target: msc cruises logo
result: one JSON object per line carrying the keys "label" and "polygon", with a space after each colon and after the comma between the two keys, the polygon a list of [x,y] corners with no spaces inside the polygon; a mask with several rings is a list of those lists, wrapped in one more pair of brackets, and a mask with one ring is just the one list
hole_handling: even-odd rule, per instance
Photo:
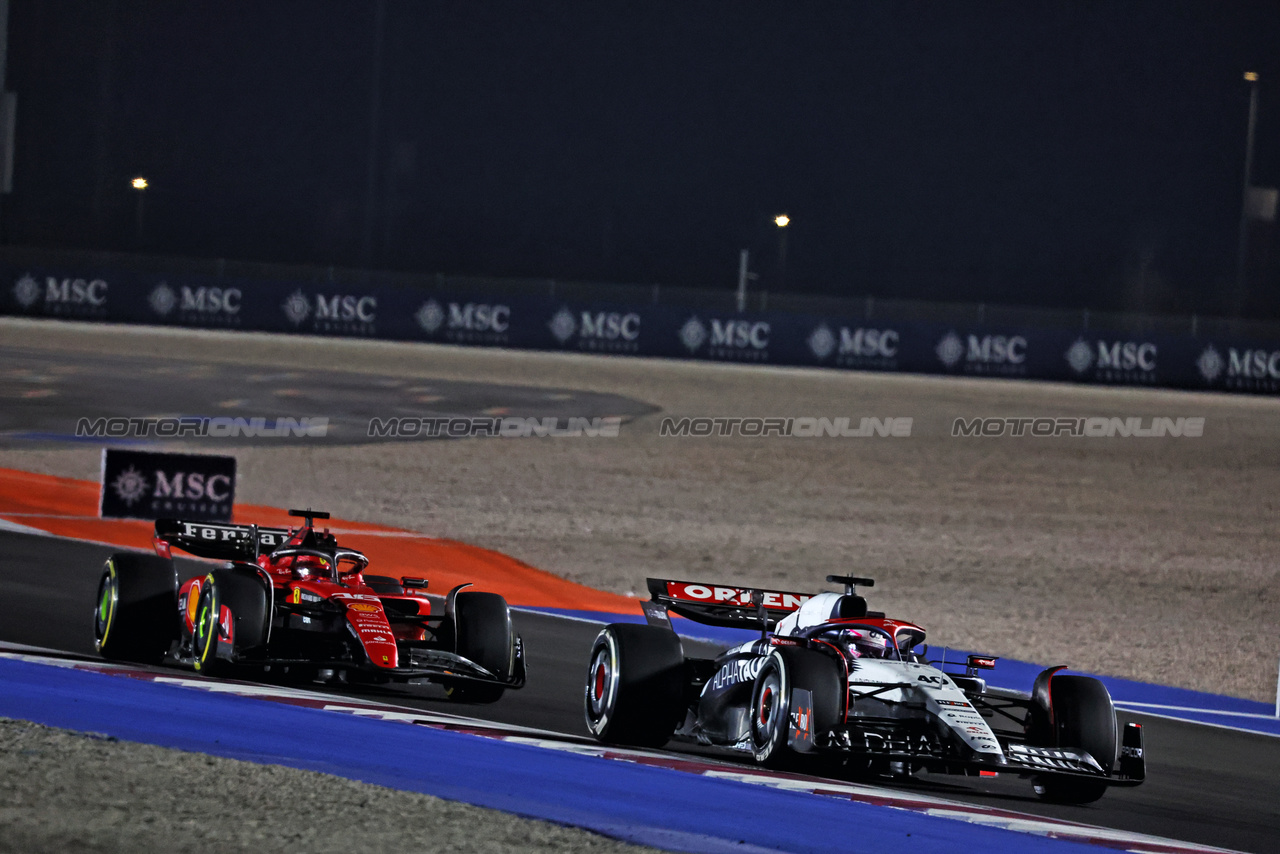
{"label": "msc cruises logo", "polygon": [[1085,376],[1092,368],[1094,378],[1103,381],[1154,382],[1157,365],[1157,344],[1146,341],[1126,341],[1097,339],[1090,341],[1080,337],[1070,346],[1064,355],[1071,370],[1078,376]]}
{"label": "msc cruises logo", "polygon": [[818,361],[825,361],[835,353],[835,364],[842,367],[895,368],[900,337],[898,330],[841,326],[838,337],[825,322],[817,327],[806,340],[808,347]]}
{"label": "msc cruises logo", "polygon": [[504,304],[472,303],[449,302],[447,311],[438,301],[431,299],[422,305],[414,316],[420,328],[429,335],[434,336],[443,329],[445,340],[472,343],[507,343],[511,319],[511,308]]}
{"label": "msc cruises logo", "polygon": [[154,313],[166,318],[177,310],[177,320],[232,325],[237,323],[241,308],[242,293],[239,288],[229,288],[200,286],[195,288],[184,285],[177,291],[162,280],[149,294],[148,303]]}
{"label": "msc cruises logo", "polygon": [[1206,383],[1212,386],[1220,383],[1227,389],[1274,392],[1280,390],[1280,350],[1269,350],[1261,348],[1245,348],[1227,347],[1225,356],[1213,345],[1209,343],[1196,361],[1197,368]]}
{"label": "msc cruises logo", "polygon": [[935,348],[935,353],[942,364],[949,369],[959,368],[968,373],[1002,375],[1025,375],[1028,344],[1025,336],[985,335],[968,334],[964,339],[953,330],[942,337]]}
{"label": "msc cruises logo", "polygon": [[712,358],[745,361],[767,361],[771,330],[769,322],[740,319],[724,319],[712,317],[705,323],[695,315],[690,317],[681,328],[678,335],[681,342],[691,354],[696,354],[706,344],[705,355]]}
{"label": "msc cruises logo", "polygon": [[583,310],[577,313],[564,306],[552,316],[547,325],[554,338],[565,347],[574,341],[579,349],[600,352],[638,352],[642,320],[640,314],[633,312],[597,311]]}
{"label": "msc cruises logo", "polygon": [[131,507],[148,494],[149,484],[145,476],[134,467],[130,465],[113,480],[112,487],[119,499],[124,502],[126,506]]}
{"label": "msc cruises logo", "polygon": [[43,283],[31,273],[26,273],[15,282],[12,291],[15,301],[23,308],[29,310],[41,306],[45,314],[73,317],[102,317],[106,315],[109,286],[105,280],[97,278],[92,279],[65,277],[45,276]]}
{"label": "msc cruises logo", "polygon": [[376,335],[377,298],[372,295],[332,294],[316,294],[311,298],[299,288],[285,300],[281,307],[287,319],[298,329],[309,320],[311,331],[361,335]]}

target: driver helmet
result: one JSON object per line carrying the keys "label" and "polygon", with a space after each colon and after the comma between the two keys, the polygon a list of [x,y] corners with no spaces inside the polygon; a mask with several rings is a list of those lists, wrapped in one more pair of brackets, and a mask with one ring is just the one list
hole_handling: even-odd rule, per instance
{"label": "driver helmet", "polygon": [[328,576],[328,560],[322,557],[314,555],[297,555],[294,559],[291,567],[296,577],[304,579],[319,575]]}
{"label": "driver helmet", "polygon": [[846,629],[841,632],[840,639],[841,645],[854,660],[863,657],[876,658],[884,658],[887,650],[887,641],[885,637],[865,630]]}

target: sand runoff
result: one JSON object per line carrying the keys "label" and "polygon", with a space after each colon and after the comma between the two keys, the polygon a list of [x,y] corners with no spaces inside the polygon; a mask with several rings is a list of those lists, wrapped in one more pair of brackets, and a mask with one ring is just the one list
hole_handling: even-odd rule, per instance
{"label": "sand runoff", "polygon": [[[646,575],[814,591],[828,573],[873,576],[872,606],[927,627],[931,641],[1047,664],[1266,701],[1274,700],[1280,647],[1280,570],[1274,545],[1280,497],[1280,401],[1260,397],[1013,381],[776,368],[345,340],[9,320],[0,322],[0,344],[44,350],[53,366],[60,351],[149,354],[161,358],[242,364],[246,369],[326,368],[411,378],[418,390],[440,378],[620,393],[661,408],[624,425],[617,438],[472,439],[334,447],[250,447],[239,449],[239,501],[278,506],[309,504],[352,518],[393,525],[496,549],[565,578],[612,592],[641,595]],[[1015,418],[1205,418],[1201,438],[952,437],[955,418]],[[664,417],[911,418],[910,437],[662,437]],[[98,477],[97,447],[48,447],[0,451],[0,465],[77,478]],[[305,414],[323,415],[324,400],[282,397]],[[387,411],[411,411],[411,403],[387,388]]]}

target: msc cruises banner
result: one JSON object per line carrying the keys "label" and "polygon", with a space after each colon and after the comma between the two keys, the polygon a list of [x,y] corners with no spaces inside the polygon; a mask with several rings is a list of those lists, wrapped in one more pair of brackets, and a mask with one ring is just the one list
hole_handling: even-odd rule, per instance
{"label": "msc cruises banner", "polygon": [[231,522],[234,499],[236,461],[234,457],[224,456],[149,452],[125,449],[103,448],[100,493],[100,516],[104,518],[146,519],[175,518],[203,521]]}
{"label": "msc cruises banner", "polygon": [[721,361],[738,363],[1035,379],[1272,394],[1280,393],[1280,343],[1199,338],[1188,335],[1100,332],[1078,329],[984,326],[956,323],[874,320],[775,312],[742,314],[655,304],[634,305],[567,301],[541,296],[467,295],[423,287],[306,283],[90,270],[0,267],[0,315],[372,338],[486,346]]}

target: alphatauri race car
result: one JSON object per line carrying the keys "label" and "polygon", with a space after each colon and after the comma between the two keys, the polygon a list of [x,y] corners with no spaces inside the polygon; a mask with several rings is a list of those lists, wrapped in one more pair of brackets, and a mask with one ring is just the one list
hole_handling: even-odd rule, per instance
{"label": "alphatauri race car", "polygon": [[[976,776],[1004,772],[1029,778],[1042,800],[1088,804],[1100,798],[1109,786],[1138,786],[1146,776],[1141,725],[1126,723],[1118,746],[1117,720],[1108,689],[1094,678],[1059,673],[1063,666],[1042,671],[1027,694],[989,687],[978,672],[996,666],[994,657],[969,655],[964,673],[945,672],[928,660],[923,628],[870,611],[855,587],[873,585],[873,580],[829,575],[827,581],[844,585],[844,592],[811,594],[648,579],[651,600],[642,603],[648,625],[611,623],[593,644],[585,689],[585,717],[590,732],[601,742],[634,746],[661,746],[672,738],[738,752],[765,766],[864,777],[872,776],[909,777],[920,772]],[[726,650],[714,659],[688,658],[670,622],[670,612],[707,625],[760,630],[760,638]]]}
{"label": "alphatauri race car", "polygon": [[[154,664],[170,661],[210,675],[250,671],[291,680],[377,683],[431,681],[441,683],[452,700],[481,703],[496,702],[507,688],[521,688],[525,682],[524,644],[513,628],[508,605],[501,595],[453,588],[445,598],[443,613],[433,614],[424,578],[366,575],[369,560],[361,552],[339,546],[334,535],[315,526],[315,520],[330,518],[327,512],[290,510],[289,515],[303,519],[300,527],[278,528],[159,519],[155,524],[154,555],[118,552],[107,559],[100,581],[94,621],[96,649],[108,659]],[[226,561],[225,565],[181,583],[170,551],[175,548],[199,557]]]}

